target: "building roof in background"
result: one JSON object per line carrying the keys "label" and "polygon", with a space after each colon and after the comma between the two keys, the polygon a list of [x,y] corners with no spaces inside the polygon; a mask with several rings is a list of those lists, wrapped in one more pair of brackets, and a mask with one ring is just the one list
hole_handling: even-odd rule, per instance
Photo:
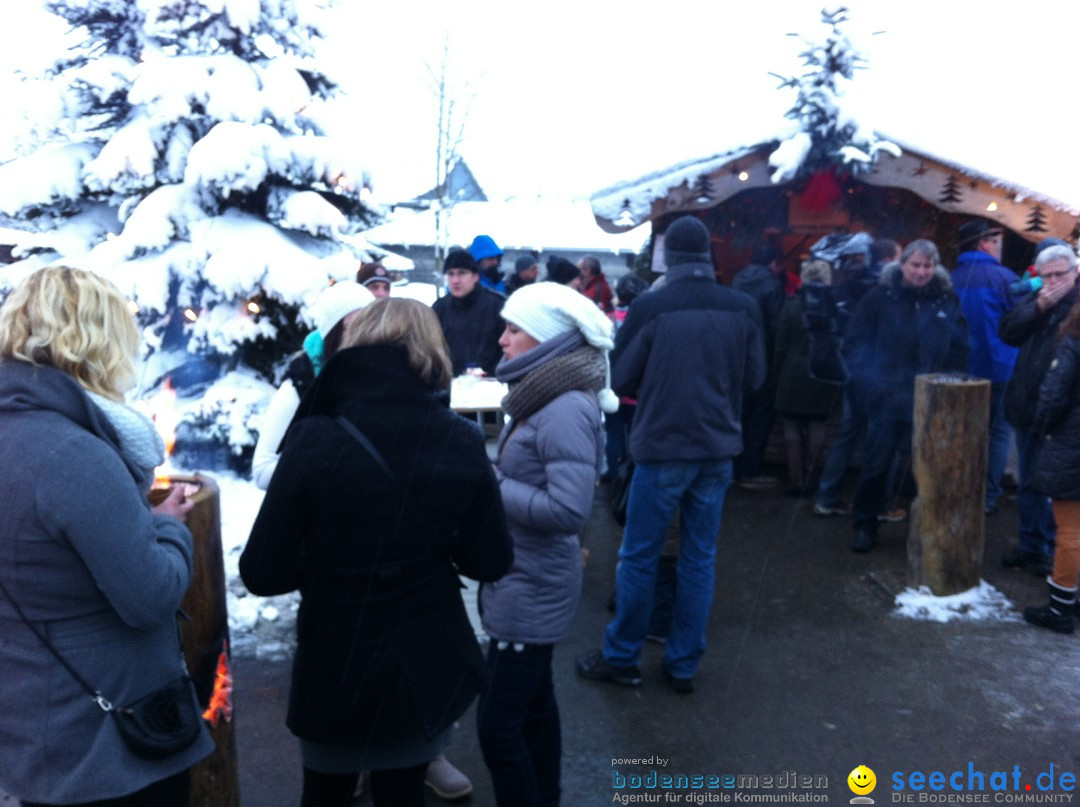
{"label": "building roof in background", "polygon": [[[882,150],[870,171],[856,175],[855,180],[872,185],[901,188],[911,191],[936,207],[949,212],[979,216],[994,220],[1033,242],[1050,235],[1075,238],[1080,214],[1080,199],[1061,200],[994,173],[889,137],[894,150]],[[790,184],[790,180],[773,181],[779,166],[787,157],[781,154],[785,140],[783,136],[744,146],[699,159],[686,161],[597,191],[590,199],[597,223],[607,232],[619,233],[671,212],[690,212],[714,207],[741,191],[752,188],[779,187]]]}
{"label": "building roof in background", "polygon": [[[453,204],[468,201],[489,201],[472,172],[463,160],[459,159],[452,168],[444,184],[448,189],[448,197]],[[417,197],[414,201],[435,201],[443,198],[443,186],[438,186]]]}
{"label": "building roof in background", "polygon": [[[500,202],[466,202],[455,205],[443,214],[447,216],[448,244],[466,246],[479,234],[489,234],[503,250],[580,250],[621,254],[637,254],[651,234],[648,227],[612,234],[599,229],[588,201],[513,200]],[[433,210],[417,211],[399,208],[388,222],[364,232],[364,237],[375,245],[408,247],[435,245],[435,214]]]}

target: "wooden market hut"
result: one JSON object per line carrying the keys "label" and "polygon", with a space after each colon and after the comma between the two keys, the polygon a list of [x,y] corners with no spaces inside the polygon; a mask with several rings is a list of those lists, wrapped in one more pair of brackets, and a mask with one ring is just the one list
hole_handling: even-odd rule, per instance
{"label": "wooden market hut", "polygon": [[830,165],[805,173],[795,179],[773,185],[769,157],[781,143],[776,139],[728,151],[708,158],[689,161],[598,191],[590,198],[598,226],[615,234],[650,220],[654,234],[662,233],[673,219],[690,212],[700,216],[711,232],[718,275],[725,282],[747,263],[754,245],[764,240],[780,247],[786,269],[795,271],[811,245],[828,233],[866,231],[875,237],[891,238],[903,244],[920,237],[930,238],[939,246],[945,266],[952,266],[955,258],[954,231],[968,217],[979,216],[999,222],[1006,230],[1003,263],[1018,270],[1029,265],[1035,243],[1050,236],[1076,241],[1080,236],[1080,211],[1075,206],[979,170],[934,155],[890,138],[899,155],[882,150],[870,170],[856,173]]}

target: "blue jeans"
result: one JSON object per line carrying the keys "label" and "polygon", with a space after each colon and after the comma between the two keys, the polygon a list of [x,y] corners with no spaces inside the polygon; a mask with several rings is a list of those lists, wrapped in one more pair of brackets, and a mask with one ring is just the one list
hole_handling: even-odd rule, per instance
{"label": "blue jeans", "polygon": [[890,472],[898,455],[911,455],[912,422],[885,416],[869,418],[862,467],[853,502],[854,529],[877,534],[879,522],[877,516],[885,510],[888,494]]}
{"label": "blue jeans", "polygon": [[[868,415],[859,407],[853,406],[845,390],[841,419],[838,429],[821,474],[815,500],[816,504],[826,507],[836,507],[843,504],[843,483],[856,448],[867,435]],[[895,455],[891,460],[886,480],[885,503],[887,507],[897,495],[903,480],[897,476],[904,471]],[[864,446],[864,456],[867,450]]]}
{"label": "blue jeans", "polygon": [[632,404],[620,403],[618,410],[614,413],[605,414],[605,423],[606,441],[605,445],[606,459],[606,472],[610,475],[614,475],[623,461],[626,457],[627,436],[631,425],[636,406]]}
{"label": "blue jeans", "polygon": [[478,701],[477,722],[479,740],[484,759],[491,774],[497,807],[553,807],[559,803],[560,791],[561,728],[552,675],[553,645],[525,645],[519,652],[511,645],[500,651],[494,638],[490,644],[487,659],[489,682]]}
{"label": "blue jeans", "polygon": [[1012,430],[1004,415],[1004,398],[1007,381],[991,382],[986,495],[985,504],[987,509],[996,507],[1003,493],[1001,482],[1008,456]]}
{"label": "blue jeans", "polygon": [[1028,553],[1052,558],[1056,533],[1056,526],[1049,498],[1031,485],[1031,479],[1041,442],[1035,434],[1016,428],[1019,485],[1017,495],[1019,519],[1019,548]]}
{"label": "blue jeans", "polygon": [[862,411],[852,406],[849,396],[845,390],[840,425],[821,474],[815,502],[823,506],[832,507],[842,505],[842,485],[856,447],[866,433],[867,417]]}
{"label": "blue jeans", "polygon": [[630,488],[627,517],[616,575],[616,615],[606,628],[603,654],[608,663],[619,666],[638,665],[652,610],[657,571],[667,528],[677,508],[680,512],[680,541],[676,572],[676,587],[672,627],[665,646],[663,665],[672,676],[692,678],[705,648],[707,622],[711,608],[715,578],[715,556],[725,494],[734,476],[731,459],[696,462],[677,461],[637,464]]}

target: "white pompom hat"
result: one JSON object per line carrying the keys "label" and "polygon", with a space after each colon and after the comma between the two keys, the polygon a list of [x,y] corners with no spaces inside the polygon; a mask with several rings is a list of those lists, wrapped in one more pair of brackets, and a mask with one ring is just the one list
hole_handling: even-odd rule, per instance
{"label": "white pompom hat", "polygon": [[365,308],[376,300],[370,290],[360,284],[350,281],[340,281],[321,292],[309,309],[308,313],[320,335],[324,338],[337,323],[351,312]]}
{"label": "white pompom hat", "polygon": [[[613,345],[614,325],[595,304],[579,292],[567,286],[552,282],[539,282],[524,286],[509,296],[501,312],[503,319],[514,324],[541,343],[576,329],[590,345],[603,351],[606,358]],[[610,365],[608,365],[605,388],[598,394],[598,401],[603,411],[610,413],[618,410],[618,400],[610,388]]]}

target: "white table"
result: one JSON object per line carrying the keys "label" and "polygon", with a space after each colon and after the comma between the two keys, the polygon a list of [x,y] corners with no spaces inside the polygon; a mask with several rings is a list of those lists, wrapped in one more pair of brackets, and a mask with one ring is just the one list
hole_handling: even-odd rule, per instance
{"label": "white table", "polygon": [[462,375],[452,379],[450,407],[455,411],[465,413],[475,413],[478,424],[483,428],[483,416],[485,412],[502,412],[501,403],[508,391],[507,385],[493,378],[467,375]]}

